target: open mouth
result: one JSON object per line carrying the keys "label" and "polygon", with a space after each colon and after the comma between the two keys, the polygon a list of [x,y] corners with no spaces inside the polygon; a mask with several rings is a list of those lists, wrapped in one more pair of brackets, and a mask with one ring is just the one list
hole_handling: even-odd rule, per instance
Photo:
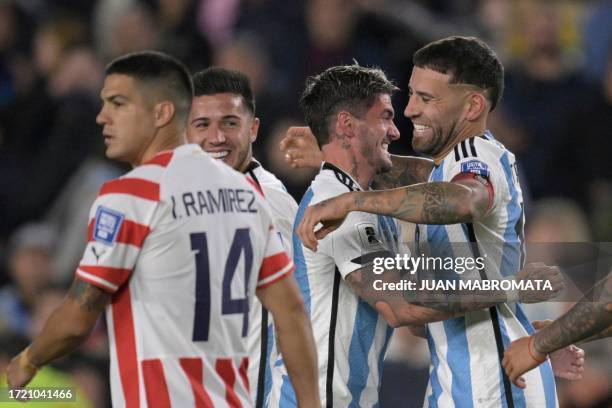
{"label": "open mouth", "polygon": [[428,126],[420,124],[413,123],[413,127],[415,132],[418,133],[424,133],[432,129],[430,126]]}
{"label": "open mouth", "polygon": [[227,150],[223,151],[213,152],[208,152],[213,158],[218,159],[222,159],[229,155],[230,152]]}

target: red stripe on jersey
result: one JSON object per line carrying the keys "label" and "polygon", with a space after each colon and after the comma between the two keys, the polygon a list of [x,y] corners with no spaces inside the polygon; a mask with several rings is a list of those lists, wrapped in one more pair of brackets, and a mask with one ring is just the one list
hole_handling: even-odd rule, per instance
{"label": "red stripe on jersey", "polygon": [[285,251],[279,253],[265,258],[262,263],[259,274],[258,282],[277,273],[288,265],[291,261]]}
{"label": "red stripe on jersey", "polygon": [[115,193],[116,194],[125,194],[134,196],[149,200],[156,201],[160,201],[159,190],[159,184],[148,180],[136,178],[122,178],[109,181],[103,185],[98,196]]}
{"label": "red stripe on jersey", "polygon": [[248,377],[247,373],[248,371],[249,360],[248,357],[244,357],[246,358],[243,358],[242,362],[239,368],[239,373],[242,379],[244,385],[247,391],[251,390],[250,389]]}
{"label": "red stripe on jersey", "polygon": [[143,375],[146,396],[148,407],[152,408],[157,407],[170,407],[171,405],[168,388],[165,377],[162,364],[160,359],[151,359],[147,360],[143,360],[141,364]]}
{"label": "red stripe on jersey", "polygon": [[213,408],[214,406],[210,397],[203,385],[203,363],[201,358],[180,358],[179,362],[189,381],[194,395],[195,405],[196,408]]}
{"label": "red stripe on jersey", "polygon": [[171,160],[173,156],[173,151],[165,151],[167,152],[162,152],[157,154],[154,158],[147,162],[143,163],[143,165],[148,164],[158,165],[163,167],[167,167],[168,164]]}
{"label": "red stripe on jersey", "polygon": [[246,176],[247,181],[260,193],[263,198],[264,196],[264,194],[262,189],[260,185],[254,180],[249,176]]}
{"label": "red stripe on jersey", "polygon": [[291,275],[291,273],[295,270],[295,266],[292,266],[287,272],[282,274],[268,282],[262,285],[258,285],[257,287],[258,291],[259,289],[263,289],[273,284],[286,277]]}
{"label": "red stripe on jersey", "polygon": [[115,346],[119,371],[124,397],[126,404],[126,408],[140,408],[139,395],[139,378],[133,317],[131,305],[131,300],[129,286],[126,285],[117,292],[113,298],[112,303],[112,315],[115,338]]}
{"label": "red stripe on jersey", "polygon": [[84,265],[79,265],[79,269],[85,272],[89,273],[105,280],[119,287],[120,287],[127,281],[130,276],[132,271],[129,269],[100,266]]}
{"label": "red stripe on jersey", "polygon": [[241,408],[242,405],[234,389],[235,381],[235,372],[232,359],[226,359],[218,358],[215,367],[217,372],[223,380],[225,385],[226,393],[226,400],[229,406],[233,408]]}
{"label": "red stripe on jersey", "polygon": [[[116,238],[116,242],[121,243],[134,245],[140,248],[143,244],[150,231],[148,226],[128,220],[124,220],[118,233]],[[95,219],[92,219],[88,226],[88,242],[94,241],[93,236],[94,231]]]}

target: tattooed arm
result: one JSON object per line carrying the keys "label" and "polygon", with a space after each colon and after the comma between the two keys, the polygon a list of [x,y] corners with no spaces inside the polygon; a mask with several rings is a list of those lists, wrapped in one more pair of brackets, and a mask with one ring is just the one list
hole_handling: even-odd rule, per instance
{"label": "tattooed arm", "polygon": [[[602,283],[598,284],[582,299],[565,314],[542,330],[535,334],[534,344],[535,348],[539,353],[546,354],[573,343],[588,339],[589,341],[606,337],[612,335],[612,273]],[[592,301],[595,288],[602,288],[600,300],[596,302]]]}
{"label": "tattooed arm", "polygon": [[388,172],[376,175],[372,183],[371,187],[376,190],[390,189],[400,187],[426,182],[433,167],[433,161],[429,159],[410,156],[403,156],[391,155],[391,159],[393,164],[392,169]]}
{"label": "tattooed arm", "polygon": [[[395,269],[387,270],[381,274],[375,274],[371,265],[353,272],[346,277],[346,281],[356,294],[378,310],[392,326],[422,324],[446,319],[464,314],[470,311],[485,309],[508,301],[508,293],[502,289],[482,290],[462,289],[458,286],[453,290],[422,288],[420,281],[424,279],[435,280],[435,272],[431,273],[421,271],[420,275],[414,274],[402,274]],[[516,280],[547,280],[551,282],[552,290],[546,293],[542,291],[518,290],[518,301],[532,303],[554,297],[563,287],[563,280],[558,268],[549,266],[542,263],[531,263],[517,273]],[[380,290],[382,284],[396,284],[402,280],[405,286],[408,282],[414,285],[412,290]],[[461,279],[470,279],[469,274],[464,274]]]}
{"label": "tattooed arm", "polygon": [[21,353],[12,360],[7,370],[7,379],[11,388],[20,388],[26,385],[34,376],[38,368],[55,359],[74,351],[88,336],[102,313],[111,300],[111,295],[90,284],[75,278],[67,296],[60,305],[51,315],[44,326],[41,332],[31,344]]}
{"label": "tattooed arm", "polygon": [[[339,227],[348,213],[352,211],[360,211],[390,216],[410,222],[424,224],[452,224],[472,221],[486,215],[490,204],[491,194],[488,186],[472,178],[453,182],[435,182],[423,183],[390,190],[367,192],[350,192],[321,202],[307,208],[301,223],[297,228],[297,232],[303,244],[312,250],[316,252],[317,242]],[[322,228],[315,232],[315,227],[318,223],[322,223]]]}

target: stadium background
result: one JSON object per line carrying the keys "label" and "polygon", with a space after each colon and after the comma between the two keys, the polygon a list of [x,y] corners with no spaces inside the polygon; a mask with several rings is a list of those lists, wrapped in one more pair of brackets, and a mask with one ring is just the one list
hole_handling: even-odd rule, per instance
{"label": "stadium background", "polygon": [[[427,42],[450,35],[478,35],[495,48],[506,67],[506,88],[503,101],[490,118],[490,129],[517,155],[527,202],[527,238],[529,242],[612,242],[612,39],[612,1],[474,0],[146,0],[47,0],[0,0],[0,373],[9,360],[37,332],[53,307],[61,300],[83,249],[88,209],[101,183],[127,170],[104,159],[100,128],[95,124],[104,65],[119,54],[145,49],[163,50],[183,60],[193,72],[213,64],[241,70],[250,77],[257,99],[257,114],[262,121],[254,156],[283,180],[298,202],[313,172],[289,170],[276,146],[288,125],[303,123],[297,102],[306,77],[332,65],[352,63],[381,66],[402,90],[393,99],[402,138],[389,148],[393,153],[410,154],[411,122],[401,116],[406,103],[412,53]],[[399,330],[387,358],[381,401],[383,407],[420,407],[427,379],[428,358],[425,343]],[[75,383],[93,407],[108,406],[106,335],[102,323],[77,354],[53,364],[40,379],[41,384]],[[586,379],[576,383],[557,382],[562,407],[612,407],[611,341],[588,347]],[[557,305],[553,313],[559,314],[565,306]]]}

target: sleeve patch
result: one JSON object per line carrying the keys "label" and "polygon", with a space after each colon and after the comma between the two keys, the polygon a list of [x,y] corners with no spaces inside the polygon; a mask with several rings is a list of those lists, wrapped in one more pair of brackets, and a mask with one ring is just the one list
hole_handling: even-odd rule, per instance
{"label": "sleeve patch", "polygon": [[382,245],[380,239],[377,237],[375,224],[371,223],[361,223],[356,225],[360,240],[363,248],[367,250],[381,248]]}
{"label": "sleeve patch", "polygon": [[488,178],[490,174],[488,167],[485,163],[477,160],[472,160],[467,162],[461,163],[461,173],[471,173],[479,175],[483,177]]}
{"label": "sleeve patch", "polygon": [[102,206],[97,208],[93,234],[93,240],[100,242],[107,245],[112,245],[116,240],[119,231],[124,219],[124,214],[118,212]]}

